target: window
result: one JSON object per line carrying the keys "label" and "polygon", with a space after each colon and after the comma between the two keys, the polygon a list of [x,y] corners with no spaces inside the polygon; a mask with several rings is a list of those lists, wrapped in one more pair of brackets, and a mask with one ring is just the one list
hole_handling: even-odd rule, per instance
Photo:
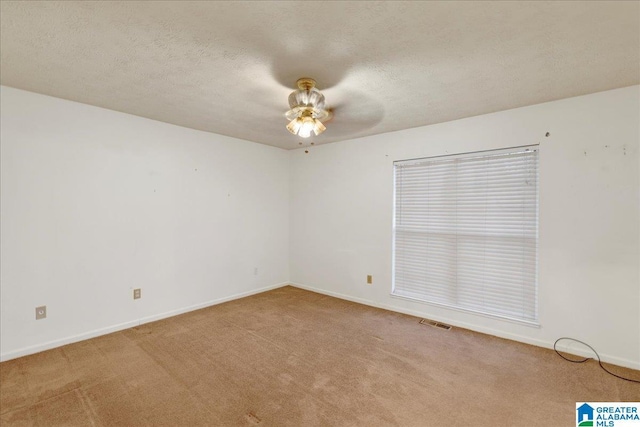
{"label": "window", "polygon": [[537,320],[538,174],[538,147],[521,147],[511,149],[394,162],[395,185],[393,294],[436,304],[535,324]]}

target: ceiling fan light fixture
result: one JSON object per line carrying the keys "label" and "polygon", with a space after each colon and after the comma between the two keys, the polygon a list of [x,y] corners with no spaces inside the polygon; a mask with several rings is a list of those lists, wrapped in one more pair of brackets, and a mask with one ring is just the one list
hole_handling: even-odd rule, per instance
{"label": "ceiling fan light fixture", "polygon": [[298,118],[294,118],[286,127],[288,131],[294,135],[298,134],[298,132],[300,129],[302,125],[302,120]]}
{"label": "ceiling fan light fixture", "polygon": [[312,132],[317,136],[327,129],[321,121],[330,117],[330,112],[325,109],[325,102],[324,95],[315,88],[315,80],[308,78],[302,78],[297,81],[298,89],[290,94],[288,100],[291,109],[285,113],[285,117],[290,121],[286,127],[289,132],[304,138],[309,138]]}
{"label": "ceiling fan light fixture", "polygon": [[323,123],[316,119],[315,122],[314,128],[313,130],[316,136],[320,134],[326,130],[326,128],[323,124]]}
{"label": "ceiling fan light fixture", "polygon": [[312,131],[314,130],[315,126],[315,120],[312,118],[307,116],[302,119],[302,125],[300,129],[299,130],[298,135],[303,138],[307,138],[310,137]]}

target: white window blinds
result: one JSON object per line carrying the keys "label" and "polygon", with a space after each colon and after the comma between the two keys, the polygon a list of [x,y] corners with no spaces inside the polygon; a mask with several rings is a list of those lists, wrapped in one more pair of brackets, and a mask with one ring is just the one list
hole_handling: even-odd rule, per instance
{"label": "white window blinds", "polygon": [[394,267],[393,294],[437,304],[533,323],[537,322],[538,165],[538,147],[520,148],[395,162]]}

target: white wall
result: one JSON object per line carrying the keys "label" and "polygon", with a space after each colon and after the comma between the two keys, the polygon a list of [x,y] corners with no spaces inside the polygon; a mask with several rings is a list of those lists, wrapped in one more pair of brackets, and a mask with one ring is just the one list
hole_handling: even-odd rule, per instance
{"label": "white wall", "polygon": [[[307,155],[300,149],[291,153],[291,281],[298,285],[341,297],[434,319],[500,336],[548,347],[560,336],[575,337],[592,345],[609,361],[629,367],[640,368],[639,125],[640,121],[640,87],[636,86],[450,122],[315,147]],[[391,297],[392,185],[393,161],[397,160],[525,145],[540,143],[539,276],[539,328]],[[373,274],[373,286],[366,285],[366,274]],[[571,347],[572,351],[580,354],[581,348]]]}
{"label": "white wall", "polygon": [[[227,137],[192,130],[129,115],[10,88],[1,87],[1,215],[0,356],[3,360],[202,306],[288,281],[289,153],[283,150]],[[46,304],[49,318],[35,322],[34,308]],[[132,288],[142,287],[142,300],[132,300]]]}

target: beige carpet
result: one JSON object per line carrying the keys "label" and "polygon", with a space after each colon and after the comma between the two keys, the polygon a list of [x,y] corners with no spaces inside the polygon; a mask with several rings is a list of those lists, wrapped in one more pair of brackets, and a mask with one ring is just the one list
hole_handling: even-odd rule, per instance
{"label": "beige carpet", "polygon": [[[640,401],[640,385],[610,377],[592,361],[579,365],[565,362],[552,351],[455,328],[449,331],[419,324],[417,318],[361,305],[290,287],[283,288],[0,364],[0,417],[2,425],[75,426],[254,426],[575,426],[575,401]],[[613,366],[611,370],[640,379],[640,372]]]}

